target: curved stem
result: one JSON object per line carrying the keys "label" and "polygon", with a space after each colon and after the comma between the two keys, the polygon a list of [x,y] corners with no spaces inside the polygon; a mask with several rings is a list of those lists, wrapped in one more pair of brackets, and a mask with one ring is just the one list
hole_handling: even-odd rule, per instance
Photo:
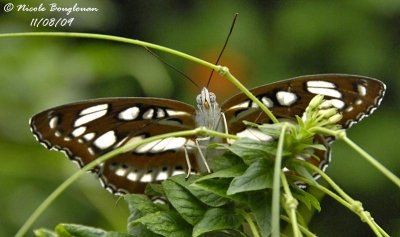
{"label": "curved stem", "polygon": [[320,127],[310,128],[310,132],[320,133],[332,136],[335,136],[336,139],[344,141],[349,146],[363,157],[371,164],[382,173],[396,185],[400,188],[400,179],[384,166],[380,163],[363,149],[346,136],[346,134],[344,130],[336,131]]}
{"label": "curved stem", "polygon": [[384,237],[390,236],[383,230],[379,226],[373,219],[368,212],[364,210],[361,202],[357,201],[352,198],[347,194],[327,175],[321,170],[317,167],[307,162],[303,161],[296,161],[308,167],[319,174],[322,178],[328,182],[328,183],[340,196],[337,195],[331,191],[324,187],[320,185],[316,185],[311,181],[300,178],[301,181],[313,186],[319,189],[329,195],[353,212],[360,216],[361,220],[369,225],[373,232],[378,236],[386,236]]}
{"label": "curved stem", "polygon": [[253,237],[260,237],[260,236],[257,230],[256,226],[251,218],[248,213],[241,209],[236,209],[237,212],[243,216],[243,217],[249,225]]}
{"label": "curved stem", "polygon": [[233,84],[256,104],[257,104],[264,113],[266,113],[273,123],[279,123],[278,119],[274,116],[272,112],[259,100],[242,84],[241,84],[239,80],[234,77],[229,71],[229,69],[225,67],[221,67],[220,75],[221,74],[224,76]]}
{"label": "curved stem", "polygon": [[154,44],[138,40],[115,36],[100,34],[87,33],[67,32],[27,32],[25,33],[12,33],[0,34],[0,38],[13,37],[25,37],[29,36],[38,37],[36,36],[43,37],[67,37],[82,38],[86,38],[106,40],[119,42],[137,45],[162,51],[172,54],[200,64],[219,72],[221,67],[195,57],[169,48]]}
{"label": "curved stem", "polygon": [[[316,235],[311,232],[305,227],[299,224],[298,223],[299,228],[306,236],[313,237],[317,237]],[[288,223],[292,224],[290,220],[287,216],[281,215],[280,218]]]}
{"label": "curved stem", "polygon": [[285,174],[282,170],[280,174],[282,180],[282,184],[285,194],[286,204],[285,204],[289,210],[289,213],[288,213],[292,227],[293,231],[293,235],[294,237],[298,237],[302,236],[301,232],[300,232],[297,220],[296,212],[298,204],[298,202],[293,196],[290,190]]}
{"label": "curved stem", "polygon": [[113,157],[119,154],[132,150],[141,145],[149,143],[160,139],[164,139],[170,137],[178,137],[200,135],[207,135],[220,137],[230,139],[238,139],[238,136],[231,135],[210,130],[204,127],[202,127],[191,130],[182,131],[169,133],[151,137],[137,142],[125,145],[101,156],[83,167],[76,172],[67,179],[52,192],[37,208],[26,221],[18,231],[15,236],[20,237],[24,236],[28,230],[32,225],[50,204],[67,188],[81,176],[98,165]]}
{"label": "curved stem", "polygon": [[279,237],[280,235],[280,222],[279,218],[280,214],[280,175],[281,171],[282,155],[285,135],[286,129],[286,125],[283,125],[282,128],[279,138],[274,167],[273,182],[272,196],[271,219],[271,236],[274,237]]}

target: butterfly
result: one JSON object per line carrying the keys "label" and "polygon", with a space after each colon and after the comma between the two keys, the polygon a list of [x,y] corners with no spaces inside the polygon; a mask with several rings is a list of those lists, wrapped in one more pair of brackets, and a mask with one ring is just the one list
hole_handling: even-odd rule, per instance
{"label": "butterfly", "polygon": [[[271,123],[270,117],[261,112],[260,108],[243,93],[236,94],[219,106],[213,93],[203,88],[197,99],[197,108],[179,101],[160,98],[107,98],[88,100],[64,105],[46,110],[33,116],[30,121],[30,127],[37,140],[47,148],[64,152],[70,159],[82,167],[101,156],[123,145],[161,134],[193,129],[201,125],[211,129],[220,128],[223,120],[228,133],[263,141],[263,134],[254,128],[249,128],[242,122]],[[385,85],[378,80],[362,76],[338,74],[324,74],[298,77],[261,86],[250,90],[278,119],[294,119],[295,115],[302,115],[314,95],[321,94],[334,105],[343,116],[339,123],[345,129],[372,113],[379,105],[385,93]],[[103,187],[115,194],[143,192],[147,183],[163,181],[172,175],[189,172],[188,163],[194,172],[205,171],[196,157],[197,137],[173,137],[155,141],[138,147],[133,150],[116,156],[97,166],[91,171],[98,175]],[[328,138],[320,137],[318,143],[324,144],[328,150],[315,152],[319,159],[310,156],[310,162],[322,168],[326,167],[330,159],[329,142]]]}

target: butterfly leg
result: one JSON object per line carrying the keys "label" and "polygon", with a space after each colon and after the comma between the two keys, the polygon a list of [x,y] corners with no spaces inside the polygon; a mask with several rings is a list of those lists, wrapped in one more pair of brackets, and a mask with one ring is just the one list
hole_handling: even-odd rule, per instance
{"label": "butterfly leg", "polygon": [[[198,150],[200,156],[206,168],[208,173],[211,173],[211,171],[208,164],[206,159],[200,147],[199,140],[201,139],[197,138],[195,140],[196,146]],[[208,140],[208,137],[207,138]]]}
{"label": "butterfly leg", "polygon": [[186,146],[182,147],[184,148],[185,157],[187,164],[187,174],[185,178],[186,179],[188,179],[190,175],[192,167],[191,164],[188,153]]}

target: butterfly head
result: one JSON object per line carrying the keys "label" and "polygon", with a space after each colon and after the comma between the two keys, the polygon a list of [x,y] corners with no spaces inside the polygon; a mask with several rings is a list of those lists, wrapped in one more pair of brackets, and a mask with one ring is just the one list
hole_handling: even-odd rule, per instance
{"label": "butterfly head", "polygon": [[201,111],[212,110],[218,105],[216,101],[216,97],[214,93],[208,91],[208,89],[204,87],[201,91],[201,92],[197,97],[197,105],[198,107]]}
{"label": "butterfly head", "polygon": [[216,97],[214,93],[208,91],[208,89],[204,87],[201,91],[201,92],[197,97],[196,99],[197,103],[197,125],[200,126],[205,126],[211,129],[215,129],[217,123],[219,119],[220,113],[221,113],[220,108],[216,100]]}

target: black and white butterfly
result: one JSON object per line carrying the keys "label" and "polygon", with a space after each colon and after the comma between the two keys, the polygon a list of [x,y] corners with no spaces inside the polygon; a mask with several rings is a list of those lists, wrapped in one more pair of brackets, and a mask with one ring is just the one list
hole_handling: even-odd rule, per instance
{"label": "black and white butterfly", "polygon": [[[221,127],[221,121],[225,121],[228,133],[260,140],[264,139],[265,134],[244,125],[243,120],[259,123],[271,123],[270,119],[244,93],[238,94],[227,100],[219,107],[214,94],[204,88],[197,98],[197,108],[178,101],[159,98],[107,98],[90,100],[59,106],[42,112],[32,117],[30,123],[31,129],[38,141],[47,148],[62,151],[73,161],[82,167],[100,156],[126,144],[161,134],[192,129],[198,126],[206,126],[211,129]],[[318,75],[303,76],[273,83],[252,89],[251,92],[266,106],[270,109],[277,118],[294,119],[294,115],[301,115],[313,97],[317,94],[323,95],[344,115],[339,123],[345,129],[372,113],[379,106],[385,91],[385,85],[378,80],[362,76],[333,74]],[[196,137],[176,137],[160,140],[140,146],[129,152],[118,155],[95,168],[93,172],[97,173],[104,187],[114,193],[141,193],[148,182],[159,182],[175,174],[188,172],[187,157],[194,172],[205,170],[196,158]],[[310,156],[309,161],[323,168],[329,163],[329,150],[317,153],[319,160]],[[323,137],[320,142],[330,147]],[[222,113],[226,118],[221,119]]]}

